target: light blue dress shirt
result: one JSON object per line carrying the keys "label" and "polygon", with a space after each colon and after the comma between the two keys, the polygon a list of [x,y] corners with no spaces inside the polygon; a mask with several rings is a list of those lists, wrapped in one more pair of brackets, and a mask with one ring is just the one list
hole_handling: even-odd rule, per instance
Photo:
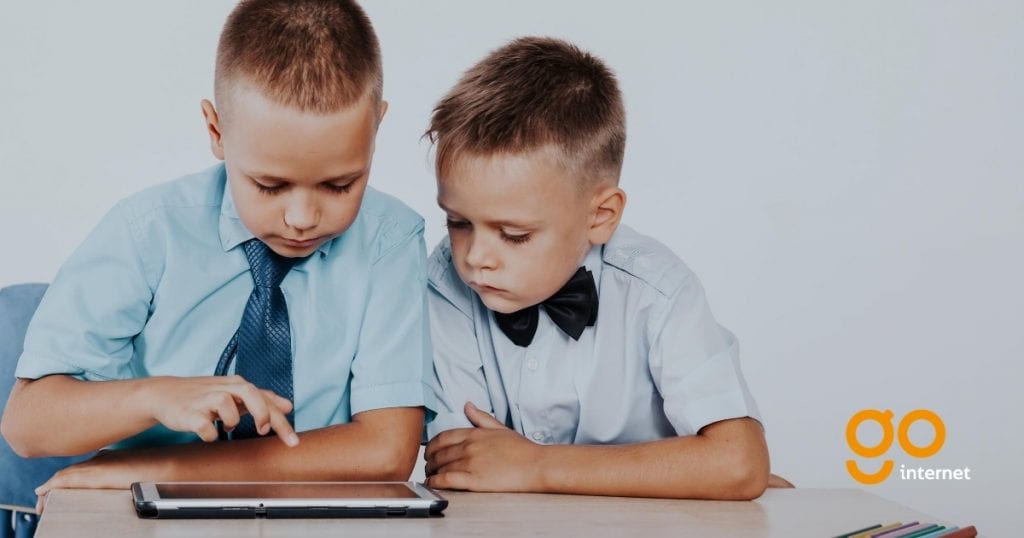
{"label": "light blue dress shirt", "polygon": [[536,336],[528,347],[518,347],[505,336],[477,294],[461,282],[452,263],[449,239],[442,240],[428,262],[429,301],[438,413],[426,430],[430,438],[445,430],[471,426],[462,410],[468,400],[533,441],[545,444],[626,444],[696,434],[702,427],[724,419],[760,416],[741,372],[736,338],[714,320],[697,277],[666,246],[623,225],[606,245],[592,248],[583,265],[593,273],[600,296],[596,325],[587,328],[577,342],[560,330],[541,308]]}
{"label": "light blue dress shirt", "polygon": [[[254,284],[241,244],[254,236],[240,221],[227,186],[225,167],[221,165],[141,192],[118,203],[63,265],[30,324],[16,376],[33,379],[52,374],[67,374],[86,380],[108,380],[163,376],[212,376],[219,357],[238,326]],[[422,217],[397,200],[368,187],[357,217],[349,229],[294,266],[281,285],[288,306],[292,346],[296,430],[303,431],[351,421],[353,414],[378,408],[434,406],[430,387],[431,355],[426,301],[425,252]],[[118,445],[122,447],[190,442],[199,437],[158,426]]]}

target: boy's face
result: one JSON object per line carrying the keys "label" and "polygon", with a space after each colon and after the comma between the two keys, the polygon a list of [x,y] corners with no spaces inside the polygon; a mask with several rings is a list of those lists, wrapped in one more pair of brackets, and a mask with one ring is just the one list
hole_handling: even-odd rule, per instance
{"label": "boy's face", "polygon": [[605,184],[587,193],[580,193],[575,180],[554,157],[551,151],[536,151],[517,155],[465,156],[458,161],[447,177],[438,180],[438,202],[447,215],[454,265],[461,279],[477,292],[486,306],[496,312],[509,313],[540,303],[558,291],[579,267],[591,245],[606,243],[617,225],[625,199],[621,189]]}
{"label": "boy's face", "polygon": [[290,108],[267,99],[258,90],[242,85],[230,95],[229,118],[219,117],[209,101],[202,102],[214,155],[225,161],[234,203],[241,221],[256,236],[278,254],[288,257],[304,257],[314,252],[319,246],[344,232],[356,218],[370,173],[377,127],[386,109],[386,103],[377,104],[369,97],[348,108],[328,114],[318,114]]}

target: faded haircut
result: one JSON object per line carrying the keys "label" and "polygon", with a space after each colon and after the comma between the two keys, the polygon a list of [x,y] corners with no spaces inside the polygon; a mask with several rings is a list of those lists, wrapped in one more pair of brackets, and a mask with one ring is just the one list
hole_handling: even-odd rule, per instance
{"label": "faded haircut", "polygon": [[379,42],[370,21],[361,7],[352,0],[242,0],[228,17],[221,34],[218,46],[215,79],[215,94],[218,106],[224,108],[231,92],[240,83],[248,84],[268,98],[280,104],[315,113],[331,113],[355,104],[368,94],[379,102],[382,94],[382,72]]}
{"label": "faded haircut", "polygon": [[438,178],[445,178],[464,156],[483,157],[495,154],[518,154],[540,150],[556,149],[559,161],[579,179],[582,189],[606,181],[617,185],[622,164],[625,144],[625,111],[615,75],[600,59],[565,41],[543,37],[524,37],[515,40],[491,53],[467,71],[433,110],[430,125],[424,136],[436,145],[436,171]]}

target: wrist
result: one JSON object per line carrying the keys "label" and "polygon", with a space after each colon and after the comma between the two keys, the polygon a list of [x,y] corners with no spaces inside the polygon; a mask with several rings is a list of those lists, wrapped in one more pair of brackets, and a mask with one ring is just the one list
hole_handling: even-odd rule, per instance
{"label": "wrist", "polygon": [[554,460],[558,447],[554,446],[535,444],[534,449],[532,480],[531,491],[542,493],[553,493],[557,492],[555,486],[558,481],[559,468],[557,462]]}
{"label": "wrist", "polygon": [[164,378],[161,377],[148,377],[127,381],[129,385],[128,394],[124,401],[130,408],[128,412],[136,415],[142,427],[147,429],[160,423],[158,416],[163,406],[159,397],[159,386]]}

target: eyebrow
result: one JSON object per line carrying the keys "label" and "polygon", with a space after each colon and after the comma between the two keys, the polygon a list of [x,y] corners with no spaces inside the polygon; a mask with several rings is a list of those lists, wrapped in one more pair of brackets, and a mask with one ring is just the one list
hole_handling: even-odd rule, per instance
{"label": "eyebrow", "polygon": [[[328,183],[335,183],[349,181],[353,181],[359,178],[365,174],[365,169],[337,176],[323,179],[316,181],[317,184]],[[251,178],[270,183],[295,183],[293,179],[284,178],[268,174],[250,174]]]}
{"label": "eyebrow", "polygon": [[[516,228],[518,229],[533,228],[539,225],[539,222],[522,222],[507,220],[486,220],[485,223],[490,226]],[[461,215],[447,207],[439,200],[437,202],[441,209],[450,215],[456,216],[460,218],[464,218]]]}

